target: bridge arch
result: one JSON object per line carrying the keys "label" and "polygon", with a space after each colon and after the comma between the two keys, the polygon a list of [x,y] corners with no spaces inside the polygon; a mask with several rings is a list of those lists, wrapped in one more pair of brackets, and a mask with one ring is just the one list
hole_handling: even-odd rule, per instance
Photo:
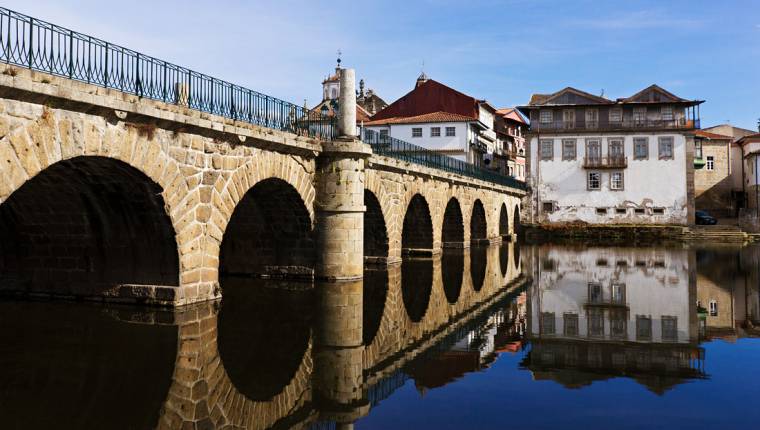
{"label": "bridge arch", "polygon": [[277,177],[260,180],[248,189],[238,201],[224,231],[219,254],[219,273],[225,275],[244,275],[307,278],[312,278],[315,261],[315,250],[312,225],[312,216],[301,195],[291,184]]}
{"label": "bridge arch", "polygon": [[476,199],[473,203],[470,221],[470,237],[472,243],[477,244],[487,239],[487,226],[485,209],[480,199]]}
{"label": "bridge arch", "polygon": [[[54,294],[93,296],[107,295],[103,287],[107,285],[143,284],[175,287],[200,283],[190,275],[195,269],[193,255],[180,253],[179,249],[195,238],[183,218],[194,212],[197,201],[190,193],[176,161],[165,153],[161,144],[162,133],[148,133],[139,127],[121,122],[112,125],[102,117],[26,103],[23,117],[12,117],[12,127],[0,141],[0,205],[6,213],[3,223],[15,225],[19,222],[46,224],[39,233],[56,236],[50,251],[59,256],[54,265],[69,265],[71,274],[59,277],[53,273],[62,272],[58,268],[41,277],[30,288]],[[7,214],[24,210],[43,210],[68,211],[69,217],[57,216],[53,225],[40,218],[21,219]],[[46,291],[55,277],[62,283],[70,276],[74,278],[65,291],[55,286],[53,291]],[[68,241],[54,231],[70,227],[71,237]],[[83,288],[81,283],[90,283],[94,279],[101,287]],[[136,301],[149,300],[145,296],[129,294]],[[89,235],[88,241],[76,241],[76,235]],[[154,235],[149,247],[142,235]],[[173,293],[163,300],[176,303]],[[143,273],[137,273],[136,264],[144,267]],[[93,251],[84,259],[84,248]],[[99,233],[111,229],[107,237]],[[40,261],[39,267],[50,265]],[[6,251],[10,244],[4,239]],[[142,214],[129,220],[136,213]]]}
{"label": "bridge arch", "polygon": [[364,252],[365,262],[386,262],[389,256],[389,239],[385,219],[380,201],[372,191],[364,189],[364,201],[366,209],[364,216]]}
{"label": "bridge arch", "polygon": [[457,198],[453,197],[448,200],[444,213],[442,225],[442,245],[444,248],[451,247],[462,247],[464,243],[464,223],[460,204]]}
{"label": "bridge arch", "polygon": [[502,203],[499,213],[499,236],[504,237],[510,235],[509,226],[509,217],[507,208],[506,203]]}
{"label": "bridge arch", "polygon": [[520,214],[520,209],[519,205],[515,205],[514,207],[513,214],[513,230],[516,237],[520,237],[522,233],[522,230]]}
{"label": "bridge arch", "polygon": [[420,194],[415,194],[410,200],[405,213],[404,217],[402,233],[402,249],[404,253],[411,254],[419,253],[428,254],[433,253],[433,228],[431,212],[427,200]]}

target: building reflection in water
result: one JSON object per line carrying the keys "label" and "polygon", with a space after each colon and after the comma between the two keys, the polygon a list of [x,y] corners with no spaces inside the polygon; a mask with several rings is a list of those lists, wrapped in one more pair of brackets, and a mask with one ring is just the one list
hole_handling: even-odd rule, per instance
{"label": "building reflection in water", "polygon": [[681,249],[617,248],[588,248],[580,252],[575,248],[554,246],[537,246],[530,248],[531,268],[535,281],[529,292],[529,311],[528,337],[532,348],[522,364],[539,380],[544,379],[557,381],[567,387],[580,387],[596,381],[624,375],[633,378],[654,392],[661,393],[684,380],[704,377],[704,351],[699,345],[696,302],[696,288],[693,252]]}
{"label": "building reflection in water", "polygon": [[[0,410],[6,428],[186,428],[350,428],[409,381],[421,394],[490,367],[502,353],[522,355],[521,368],[531,372],[536,380],[552,380],[572,389],[614,377],[629,377],[659,394],[685,381],[705,378],[705,354],[699,343],[707,337],[735,338],[744,335],[758,315],[758,259],[755,251],[696,251],[687,249],[522,247],[510,244],[449,251],[438,257],[407,259],[400,265],[367,269],[363,282],[316,284],[224,278],[224,300],[171,311],[49,303],[0,302],[0,321],[6,329],[0,332]],[[727,261],[739,268],[724,269]]]}

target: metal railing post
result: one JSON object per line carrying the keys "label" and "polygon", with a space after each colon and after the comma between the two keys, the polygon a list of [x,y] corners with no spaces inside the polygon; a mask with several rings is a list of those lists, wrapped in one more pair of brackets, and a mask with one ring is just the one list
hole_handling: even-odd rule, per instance
{"label": "metal railing post", "polygon": [[33,26],[34,26],[32,17],[30,17],[29,20],[29,36],[28,59],[28,68],[30,69],[32,68],[33,58]]}

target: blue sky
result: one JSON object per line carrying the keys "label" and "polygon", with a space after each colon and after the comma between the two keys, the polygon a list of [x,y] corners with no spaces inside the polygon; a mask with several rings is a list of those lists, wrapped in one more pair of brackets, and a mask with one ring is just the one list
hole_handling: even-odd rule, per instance
{"label": "blue sky", "polygon": [[87,0],[5,0],[3,6],[294,102],[314,105],[321,100],[321,79],[334,68],[337,49],[343,52],[344,65],[357,69],[357,75],[389,103],[411,90],[423,62],[428,76],[473,96],[486,99],[498,107],[525,104],[532,93],[551,92],[569,86],[614,98],[630,95],[655,82],[682,97],[708,100],[702,108],[702,127],[730,120],[735,125],[756,130],[760,109],[760,1],[607,1],[499,0],[349,1],[143,1],[115,2]]}

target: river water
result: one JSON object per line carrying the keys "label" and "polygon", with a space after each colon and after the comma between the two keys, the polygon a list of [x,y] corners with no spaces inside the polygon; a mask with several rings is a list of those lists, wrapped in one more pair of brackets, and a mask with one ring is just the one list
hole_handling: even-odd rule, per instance
{"label": "river water", "polygon": [[760,409],[752,405],[760,395],[760,330],[753,328],[759,319],[760,248],[606,247],[508,244],[447,252],[436,258],[409,259],[389,269],[367,268],[363,282],[334,285],[233,278],[222,279],[224,300],[172,311],[86,303],[0,301],[0,429],[301,428],[305,429],[490,428],[756,428],[760,422]]}

